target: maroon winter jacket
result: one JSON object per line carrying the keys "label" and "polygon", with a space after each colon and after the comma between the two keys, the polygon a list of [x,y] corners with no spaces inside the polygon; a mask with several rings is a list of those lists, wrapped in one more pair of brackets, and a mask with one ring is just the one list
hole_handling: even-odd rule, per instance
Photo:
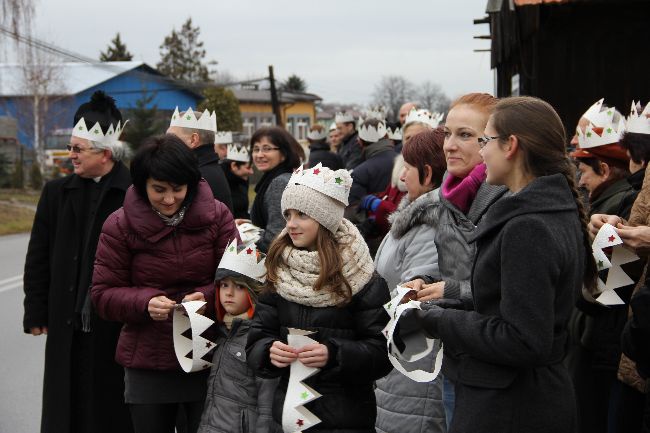
{"label": "maroon winter jacket", "polygon": [[224,204],[214,199],[209,185],[201,179],[197,192],[182,221],[177,227],[166,226],[158,215],[152,210],[151,205],[140,197],[132,187],[127,191],[123,207],[111,214],[104,224],[97,249],[91,296],[97,312],[103,319],[124,322],[116,351],[116,362],[126,367],[159,370],[180,370],[173,346],[171,314],[167,321],[153,321],[148,312],[148,304],[151,298],[163,295],[179,303],[186,294],[199,291],[203,293],[207,301],[206,316],[214,316],[214,277],[217,266],[229,241],[239,237],[232,215]]}

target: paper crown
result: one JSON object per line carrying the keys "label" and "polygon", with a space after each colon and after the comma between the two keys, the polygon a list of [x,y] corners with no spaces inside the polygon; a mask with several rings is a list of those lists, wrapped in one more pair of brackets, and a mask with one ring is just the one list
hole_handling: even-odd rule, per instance
{"label": "paper crown", "polygon": [[245,145],[239,146],[233,143],[227,144],[227,152],[226,159],[231,161],[235,161],[249,163],[250,161],[250,156],[248,148]]}
{"label": "paper crown", "polygon": [[377,142],[386,136],[387,131],[385,122],[380,120],[376,127],[375,126],[363,123],[362,123],[358,133],[361,139],[367,142],[373,143]]}
{"label": "paper crown", "polygon": [[335,130],[337,129],[336,122],[332,122],[329,127],[329,130],[330,132]]}
{"label": "paper crown", "polygon": [[297,184],[306,186],[332,198],[347,206],[349,193],[352,183],[352,179],[347,171],[342,169],[335,171],[323,166],[319,163],[312,168],[304,169],[302,165],[295,170],[289,181],[288,186]]}
{"label": "paper crown", "polygon": [[111,123],[105,135],[98,121],[96,122],[92,128],[88,128],[84,119],[82,116],[75,126],[71,135],[75,137],[86,139],[108,145],[117,142],[124,128],[128,122],[128,119],[123,125],[118,121],[117,126],[114,127]]}
{"label": "paper crown", "polygon": [[404,126],[406,126],[412,123],[423,123],[430,126],[432,128],[436,128],[442,120],[445,114],[441,113],[432,113],[425,109],[417,109],[413,108],[409,113],[405,119]]}
{"label": "paper crown", "polygon": [[604,125],[613,123],[613,119],[614,115],[617,111],[615,107],[610,107],[603,110],[603,106],[604,98],[602,98],[593,104],[582,116],[591,122],[594,126],[599,127],[606,127]]}
{"label": "paper crown", "polygon": [[232,132],[228,131],[217,131],[215,135],[215,144],[229,144],[233,143],[233,136]]}
{"label": "paper crown", "polygon": [[190,106],[182,116],[177,106],[170,121],[170,127],[177,127],[197,129],[211,131],[217,133],[217,121],[215,112],[210,113],[206,108],[198,120],[197,116]]}
{"label": "paper crown", "polygon": [[370,119],[376,119],[385,122],[386,118],[386,108],[382,106],[378,106],[374,107],[371,107],[365,114],[365,120]]}
{"label": "paper crown", "polygon": [[389,139],[394,140],[402,140],[403,136],[402,135],[402,130],[399,126],[395,126],[394,128],[387,127],[387,134]]}
{"label": "paper crown", "polygon": [[319,130],[318,129],[310,130],[307,136],[308,140],[322,140],[326,138],[329,132],[325,129],[323,128]]}
{"label": "paper crown", "polygon": [[[618,143],[625,130],[625,122],[623,118],[620,118],[616,126],[612,124],[611,120],[604,124],[602,128],[598,127],[591,123],[588,124],[583,134],[583,132],[579,125],[576,129],[580,149],[589,149],[613,143]],[[594,129],[603,129],[600,133]]]}
{"label": "paper crown", "polygon": [[640,107],[640,101],[636,104],[633,100],[630,114],[628,117],[626,123],[626,132],[644,134],[650,134],[650,103],[646,104],[645,108],[639,115]]}
{"label": "paper crown", "polygon": [[217,269],[226,269],[240,274],[262,283],[266,280],[265,257],[260,258],[261,254],[258,251],[254,243],[249,244],[239,251],[237,239],[233,239],[226,248]]}
{"label": "paper crown", "polygon": [[351,113],[345,112],[337,112],[335,116],[335,123],[346,123],[353,122],[355,121],[354,117]]}

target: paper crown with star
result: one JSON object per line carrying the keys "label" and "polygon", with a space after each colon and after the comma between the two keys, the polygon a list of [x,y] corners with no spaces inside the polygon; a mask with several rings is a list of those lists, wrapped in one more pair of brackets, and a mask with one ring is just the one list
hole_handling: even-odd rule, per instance
{"label": "paper crown with star", "polygon": [[580,149],[588,149],[619,142],[625,130],[625,122],[622,116],[616,124],[614,124],[610,121],[606,122],[601,128],[591,123],[587,124],[584,133],[580,127],[575,128],[577,135]]}
{"label": "paper crown with star", "polygon": [[641,112],[640,101],[636,104],[633,100],[630,114],[627,118],[626,125],[626,132],[642,134],[650,134],[650,103],[646,104],[645,108]]}
{"label": "paper crown with star", "polygon": [[227,144],[227,151],[226,160],[233,161],[248,163],[250,162],[250,154],[247,146],[243,145],[238,145],[234,143]]}
{"label": "paper crown with star", "polygon": [[210,113],[206,108],[198,119],[195,112],[190,107],[181,115],[177,106],[171,118],[170,127],[176,127],[196,129],[211,131],[217,134],[217,121],[215,112]]}
{"label": "paper crown with star", "polygon": [[265,255],[261,254],[254,243],[238,247],[238,243],[237,239],[233,239],[226,248],[218,267],[217,274],[218,276],[221,270],[228,270],[262,283],[266,281]]}
{"label": "paper crown with star", "polygon": [[615,107],[603,107],[604,97],[594,103],[581,117],[585,118],[596,127],[605,127],[606,124],[614,123],[614,117],[618,112]]}
{"label": "paper crown with star", "polygon": [[310,140],[314,140],[314,141],[318,140],[322,140],[326,138],[328,134],[328,131],[324,128],[319,129],[321,130],[317,129],[310,130],[308,134],[307,133],[307,138]]}
{"label": "paper crown with star", "polygon": [[337,112],[335,115],[335,123],[346,123],[355,122],[354,116],[351,113],[343,111],[345,112]]}
{"label": "paper crown with star", "polygon": [[215,144],[229,144],[233,143],[233,136],[232,132],[228,131],[217,131],[215,135]]}
{"label": "paper crown with star", "polygon": [[321,162],[312,168],[303,169],[303,165],[295,170],[290,179],[288,185],[303,185],[330,197],[347,206],[349,193],[352,183],[352,178],[346,170],[332,170],[327,167],[323,167]]}
{"label": "paper crown with star", "polygon": [[394,140],[402,140],[403,136],[402,134],[402,130],[403,129],[398,126],[393,127],[395,128],[387,127],[387,135],[389,139]]}
{"label": "paper crown with star", "polygon": [[114,144],[119,141],[119,138],[124,128],[128,122],[128,120],[122,125],[120,121],[118,121],[116,126],[110,124],[106,133],[103,132],[99,122],[95,123],[92,128],[88,128],[84,119],[82,116],[75,126],[71,135],[75,137],[86,139],[106,145]]}
{"label": "paper crown with star", "polygon": [[410,111],[405,119],[404,126],[406,126],[412,123],[421,123],[425,124],[429,126],[433,129],[437,127],[443,119],[444,115],[443,113],[438,113],[436,112],[432,113],[428,110],[424,109],[415,109],[415,108]]}
{"label": "paper crown with star", "polygon": [[386,122],[379,120],[376,126],[370,124],[366,121],[363,122],[360,127],[358,132],[359,138],[366,142],[373,143],[377,142],[386,136],[387,131]]}

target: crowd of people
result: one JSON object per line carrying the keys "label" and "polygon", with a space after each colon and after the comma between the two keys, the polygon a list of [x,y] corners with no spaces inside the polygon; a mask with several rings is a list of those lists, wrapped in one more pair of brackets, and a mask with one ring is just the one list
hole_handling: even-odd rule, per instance
{"label": "crowd of people", "polygon": [[[445,113],[432,113],[416,102],[405,102],[394,125],[379,106],[358,117],[338,112],[332,126],[312,125],[306,148],[281,127],[260,127],[246,143],[234,143],[232,132],[218,131],[215,113],[175,110],[167,130],[142,142],[127,167],[120,134],[126,123],[112,98],[100,90],[76,111],[68,150],[75,174],[46,183],[38,205],[25,263],[24,331],[35,336],[47,334],[41,432],[294,432],[590,432],[625,433],[650,431],[647,378],[650,371],[650,290],[646,282],[647,252],[650,248],[650,181],[646,181],[646,166],[650,158],[650,107],[633,103],[629,117],[600,100],[586,110],[570,139],[554,107],[539,99],[527,96],[498,99],[482,92],[459,96]],[[205,334],[211,368],[186,373],[175,349],[173,318],[184,302],[201,301],[199,313],[215,321]],[[611,224],[625,246],[642,258],[622,267],[632,283],[616,290],[624,304],[611,305],[598,302],[608,271],[599,270],[592,251],[593,240],[605,223]],[[432,372],[438,352],[443,352],[441,373],[431,382],[416,382],[392,367],[384,330],[390,319],[384,305],[397,296],[398,285],[411,289],[401,302],[419,301],[399,317],[391,351],[403,352],[422,338],[435,339],[433,349],[408,367]],[[285,419],[295,365],[314,371],[305,380],[303,418]],[[294,348],[288,336],[296,330],[307,331],[315,343]],[[256,228],[256,240],[244,241],[243,226]],[[250,177],[257,173],[253,201],[249,202]]]}

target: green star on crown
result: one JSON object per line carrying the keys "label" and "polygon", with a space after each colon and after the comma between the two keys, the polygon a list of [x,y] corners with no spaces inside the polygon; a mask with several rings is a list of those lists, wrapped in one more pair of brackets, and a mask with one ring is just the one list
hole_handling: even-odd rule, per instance
{"label": "green star on crown", "polygon": [[612,128],[608,128],[607,131],[608,134],[612,133]]}
{"label": "green star on crown", "polygon": [[93,132],[96,134],[99,134],[99,132],[96,128]]}
{"label": "green star on crown", "polygon": [[82,125],[80,125],[79,128],[79,130],[83,130],[84,129]]}
{"label": "green star on crown", "polygon": [[338,177],[335,178],[335,183],[340,184],[342,183],[342,178]]}
{"label": "green star on crown", "polygon": [[191,116],[189,115],[187,115],[186,118],[186,120],[191,120]]}
{"label": "green star on crown", "polygon": [[592,133],[591,132],[587,132],[586,136],[589,137],[593,136],[592,135]]}
{"label": "green star on crown", "polygon": [[302,392],[300,395],[301,399],[305,400],[306,399],[310,396],[309,395],[307,392]]}
{"label": "green star on crown", "polygon": [[604,266],[604,262],[601,260],[599,260],[598,263],[598,267],[601,268]]}

